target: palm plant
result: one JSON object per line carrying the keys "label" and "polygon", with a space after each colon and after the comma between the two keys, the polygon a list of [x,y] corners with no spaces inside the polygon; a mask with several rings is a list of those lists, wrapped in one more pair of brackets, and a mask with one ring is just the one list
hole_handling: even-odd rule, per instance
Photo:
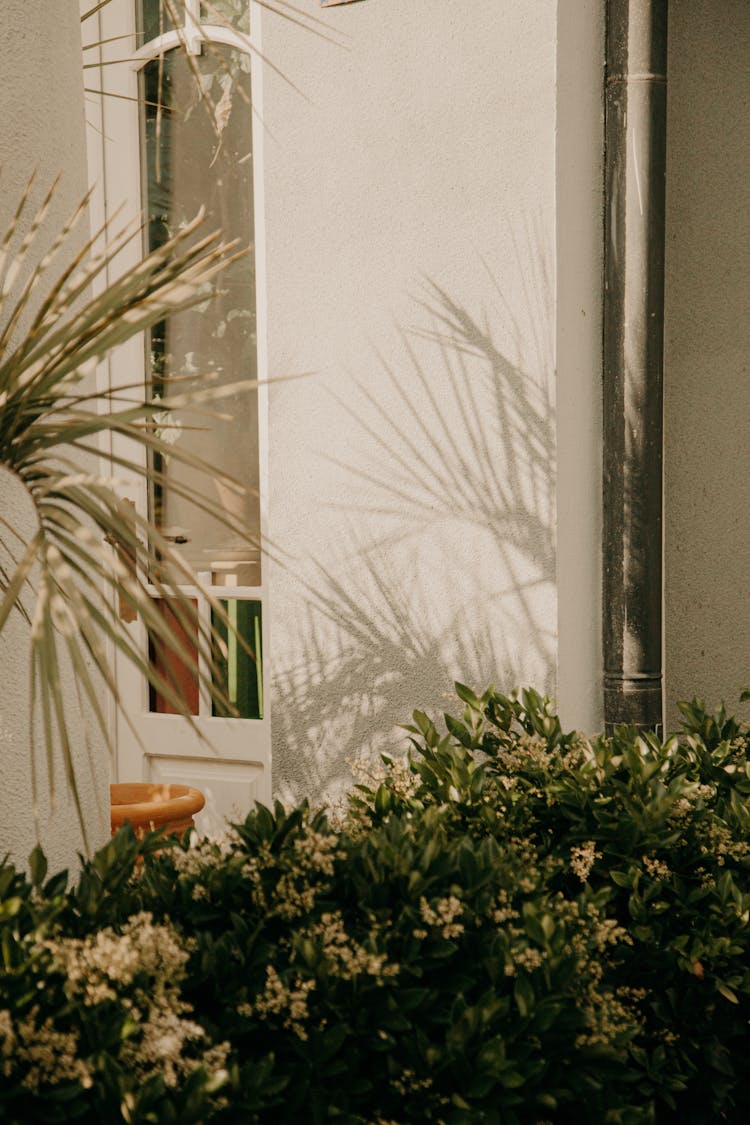
{"label": "palm plant", "polygon": [[[54,797],[54,751],[58,745],[86,843],[70,733],[70,704],[62,697],[61,666],[68,662],[75,682],[75,709],[90,711],[106,744],[112,749],[101,687],[119,704],[111,657],[114,649],[131,661],[176,710],[192,723],[172,673],[147,659],[122,619],[140,614],[154,645],[178,653],[176,632],[153,599],[168,599],[174,621],[197,636],[201,685],[228,713],[233,711],[217,676],[218,627],[203,620],[182,585],[197,585],[196,577],[152,521],[140,516],[117,493],[117,473],[131,479],[157,473],[158,454],[180,459],[242,494],[243,486],[167,440],[163,419],[171,409],[193,408],[210,420],[214,398],[237,391],[237,384],[218,392],[207,373],[204,391],[151,401],[141,384],[115,390],[93,389],[94,369],[111,350],[176,311],[204,302],[219,272],[242,252],[215,234],[201,236],[199,217],[129,271],[91,297],[92,289],[128,241],[141,235],[138,226],[96,232],[82,244],[77,230],[87,212],[85,199],[40,256],[39,248],[55,185],[34,213],[30,181],[0,242],[0,465],[16,477],[33,503],[38,526],[27,538],[0,513],[0,631],[13,612],[23,616],[30,634],[31,765],[34,794],[38,792],[34,767],[35,723],[41,719],[51,793]],[[106,437],[117,433],[129,439],[132,457],[115,453]],[[205,590],[215,622],[232,629],[221,605]],[[193,503],[217,516],[214,504],[202,495],[190,495]],[[246,540],[247,532],[227,514],[218,517]],[[102,253],[94,249],[104,237],[108,243]]]}
{"label": "palm plant", "polygon": [[[55,750],[59,748],[85,842],[86,834],[71,746],[71,705],[62,692],[61,668],[67,663],[73,675],[76,712],[90,712],[110,752],[114,748],[102,698],[108,694],[139,738],[120,699],[112,659],[115,652],[133,663],[157,693],[203,737],[188,710],[169,655],[180,656],[180,634],[195,637],[199,686],[223,714],[236,714],[222,686],[222,658],[229,633],[253,660],[255,655],[209,590],[201,591],[212,612],[205,618],[185,588],[199,585],[196,576],[153,521],[142,516],[120,495],[117,476],[147,479],[157,490],[166,483],[162,468],[170,459],[206,473],[219,488],[242,495],[245,487],[172,440],[168,421],[173,410],[194,409],[199,426],[227,417],[218,412],[215,400],[257,387],[256,380],[212,387],[213,373],[204,373],[200,392],[149,397],[141,381],[116,390],[93,386],[96,367],[113,349],[163,321],[170,314],[205,302],[219,273],[243,252],[217,234],[201,234],[199,215],[127,273],[120,272],[115,259],[132,238],[145,241],[138,223],[113,232],[109,223],[83,241],[80,230],[87,220],[87,198],[40,253],[56,184],[36,210],[32,209],[33,176],[0,238],[0,467],[16,477],[33,504],[37,526],[28,538],[0,511],[0,632],[13,613],[24,618],[30,638],[30,763],[33,793],[37,795],[35,723],[41,722],[51,798],[55,793]],[[195,20],[196,0],[156,0],[158,26],[174,28],[212,122],[217,114],[181,29]],[[238,538],[258,546],[231,511],[217,512],[214,500],[170,479],[169,488],[226,525]],[[263,8],[313,34],[328,38],[326,25],[283,0],[257,0]],[[213,21],[242,31],[245,0],[214,0],[203,5]],[[140,614],[157,660],[144,653],[126,623]],[[92,20],[112,0],[93,0],[80,21]],[[117,452],[113,434],[129,439],[130,457]],[[278,72],[248,39],[248,50]],[[156,99],[157,115],[164,113],[160,85]],[[101,46],[95,35],[84,51]],[[86,60],[85,72],[102,64]],[[169,613],[160,612],[157,601],[168,604]],[[170,387],[179,387],[179,377],[170,376]],[[101,284],[111,273],[117,281]]]}

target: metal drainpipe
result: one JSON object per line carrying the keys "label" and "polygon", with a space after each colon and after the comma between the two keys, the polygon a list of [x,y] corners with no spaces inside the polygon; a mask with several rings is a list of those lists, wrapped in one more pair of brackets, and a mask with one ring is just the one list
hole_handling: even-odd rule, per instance
{"label": "metal drainpipe", "polygon": [[662,496],[664,241],[666,140],[667,0],[607,0],[605,127],[605,221],[603,347],[603,620],[605,724],[609,731],[619,722],[660,730],[663,720],[662,604]]}

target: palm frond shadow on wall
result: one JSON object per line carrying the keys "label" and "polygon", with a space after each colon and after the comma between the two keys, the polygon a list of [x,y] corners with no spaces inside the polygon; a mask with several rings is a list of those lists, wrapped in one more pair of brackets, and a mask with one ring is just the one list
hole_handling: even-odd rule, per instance
{"label": "palm frond shadow on wall", "polygon": [[[366,751],[373,753],[403,742],[392,728],[407,719],[414,707],[451,708],[449,688],[455,678],[508,686],[530,682],[552,691],[556,649],[555,556],[555,428],[551,351],[539,326],[543,318],[529,315],[523,327],[502,308],[503,329],[510,321],[510,347],[497,344],[489,316],[477,317],[437,285],[428,282],[422,308],[427,325],[401,333],[405,366],[398,371],[380,356],[375,376],[354,382],[338,405],[363,453],[355,459],[321,453],[337,470],[345,500],[336,504],[348,537],[345,564],[335,569],[319,558],[312,576],[298,575],[302,605],[298,615],[294,660],[276,672],[274,687],[275,765],[277,785],[283,797],[334,793],[350,781],[349,761]],[[548,280],[541,275],[529,291],[543,292]]]}

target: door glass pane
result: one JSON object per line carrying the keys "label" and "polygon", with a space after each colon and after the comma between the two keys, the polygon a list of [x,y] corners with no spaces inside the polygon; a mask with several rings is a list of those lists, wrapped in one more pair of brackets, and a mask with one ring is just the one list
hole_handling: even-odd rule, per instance
{"label": "door glass pane", "polygon": [[[140,0],[137,5],[138,19],[138,45],[156,38],[174,27],[170,12],[176,15],[179,26],[184,26],[189,18],[187,14],[188,0]],[[231,27],[247,35],[250,30],[250,0],[200,0],[200,22],[226,27]]]}
{"label": "door glass pane", "polygon": [[[263,718],[263,689],[261,635],[261,603],[256,601],[230,599],[220,601],[233,629],[228,628],[216,613],[212,612],[212,624],[223,640],[223,651],[217,662],[221,687],[240,718],[259,719]],[[214,715],[226,715],[227,711],[215,700],[212,709]],[[238,635],[245,643],[247,650],[238,639]]]}
{"label": "door glass pane", "polygon": [[[205,207],[207,217],[200,235],[220,229],[225,239],[253,248],[252,112],[250,102],[250,59],[245,53],[213,43],[189,62],[179,48],[148,62],[141,72],[145,210],[148,218],[148,249],[155,249]],[[260,525],[257,391],[241,390],[215,403],[224,418],[203,418],[194,411],[164,411],[157,416],[158,432],[168,446],[177,446],[243,483],[251,492],[240,496],[223,481],[185,465],[169,454],[153,456],[153,469],[165,478],[150,485],[150,515],[195,571],[230,576],[231,585],[260,585]],[[255,259],[251,251],[221,274],[214,285],[219,295],[156,326],[150,334],[148,364],[151,393],[155,400],[204,388],[208,372],[224,385],[257,378]],[[228,514],[254,542],[252,546],[214,517],[217,510]],[[201,511],[190,499],[202,495],[209,511]],[[196,82],[195,66],[199,67],[201,83]]]}
{"label": "door glass pane", "polygon": [[[187,630],[166,599],[154,599],[154,606],[162,616],[165,624],[175,637],[175,647],[165,645],[154,638],[153,634],[149,634],[149,660],[156,673],[162,677],[176,695],[182,699],[189,714],[197,715],[199,710],[198,652],[197,647],[197,619],[193,620]],[[150,683],[149,688],[149,710],[156,713],[175,714],[177,710],[166,694],[159,691]],[[193,606],[197,608],[197,603],[193,601]],[[184,611],[180,616],[184,619]]]}
{"label": "door glass pane", "polygon": [[[169,16],[169,9],[163,0],[141,0],[137,6],[137,19],[138,47],[150,41],[172,29],[174,25]],[[175,0],[171,10],[179,14],[182,0]]]}

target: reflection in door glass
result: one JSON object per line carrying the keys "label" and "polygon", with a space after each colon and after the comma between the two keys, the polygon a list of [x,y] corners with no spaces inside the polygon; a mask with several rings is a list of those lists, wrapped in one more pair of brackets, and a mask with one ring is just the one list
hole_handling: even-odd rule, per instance
{"label": "reflection in door glass", "polygon": [[[170,8],[169,4],[165,4],[164,0],[142,0],[138,5],[137,33],[139,46],[154,39],[172,29],[174,25],[169,14]],[[179,12],[179,8],[172,6],[171,10]],[[177,4],[182,0],[176,0]]]}
{"label": "reflection in door glass", "polygon": [[[205,207],[206,217],[202,234],[220,230],[226,240],[238,240],[240,247],[253,247],[253,175],[250,58],[246,53],[218,44],[206,43],[202,54],[190,59],[178,48],[148,62],[140,73],[145,177],[144,189],[149,249],[157,248]],[[260,586],[260,524],[257,390],[242,389],[218,401],[215,408],[224,418],[202,418],[193,411],[164,409],[156,418],[158,434],[169,447],[178,443],[181,449],[243,484],[250,491],[243,494],[164,453],[154,455],[149,503],[151,516],[196,572],[232,575],[232,585]],[[191,310],[174,315],[152,329],[149,347],[149,375],[153,400],[204,388],[209,372],[223,385],[257,378],[256,303],[254,254],[250,252],[231,265],[215,282],[219,295]],[[211,514],[219,509],[235,523],[237,530],[230,530]],[[203,496],[210,511],[203,512],[190,501],[195,495]]]}
{"label": "reflection in door glass", "polygon": [[250,29],[250,21],[249,0],[201,0],[200,8],[201,18],[204,22],[221,26],[229,26],[244,33],[248,33]]}
{"label": "reflection in door glass", "polygon": [[[137,6],[137,29],[139,46],[154,39],[175,27],[171,15],[176,17],[179,26],[185,26],[192,17],[187,12],[196,10],[189,0],[140,0]],[[199,9],[201,22],[222,27],[230,27],[243,33],[250,33],[250,0],[200,0]]]}
{"label": "reflection in door glass", "polygon": [[[155,598],[153,602],[154,606],[163,617],[166,625],[175,637],[175,646],[166,646],[149,633],[149,661],[156,674],[162,678],[172,693],[182,700],[188,713],[194,715],[199,714],[199,695],[197,633],[197,621],[193,620],[186,629],[185,624],[178,617],[167,599]],[[153,684],[149,684],[149,711],[164,714],[176,714],[177,710],[168,692],[158,690]],[[195,608],[198,604],[192,600],[192,604]]]}

